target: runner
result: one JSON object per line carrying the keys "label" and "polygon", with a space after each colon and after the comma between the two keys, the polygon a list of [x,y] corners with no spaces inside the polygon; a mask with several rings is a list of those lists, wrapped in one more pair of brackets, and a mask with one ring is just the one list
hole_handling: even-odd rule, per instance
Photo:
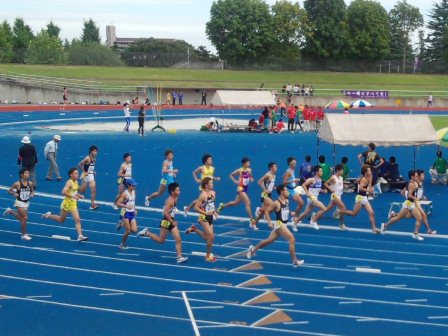
{"label": "runner", "polygon": [[177,211],[176,205],[180,194],[180,187],[178,183],[173,182],[168,185],[168,190],[170,195],[165,202],[163,209],[163,216],[160,225],[160,233],[161,234],[157,235],[151,232],[148,227],[139,232],[137,236],[140,237],[149,237],[154,241],[160,244],[164,243],[167,237],[168,233],[171,233],[175,241],[176,252],[177,254],[177,263],[182,263],[188,260],[188,258],[182,255],[182,250],[181,239],[178,227],[178,224],[175,218]]}
{"label": "runner", "polygon": [[[288,168],[285,172],[283,176],[283,183],[288,187],[290,197],[297,203],[297,207],[293,213],[298,214],[302,208],[304,204],[304,202],[297,188],[297,183],[301,180],[295,177],[295,170],[297,163],[296,159],[293,157],[288,157],[287,160]],[[293,227],[293,231],[297,233],[297,227],[294,222]]]}
{"label": "runner", "polygon": [[215,218],[218,218],[218,214],[215,209],[216,194],[213,188],[213,179],[210,177],[205,177],[201,183],[201,192],[195,204],[195,209],[199,214],[198,222],[202,225],[203,231],[199,230],[194,224],[184,232],[188,235],[193,232],[197,233],[200,237],[206,241],[206,250],[205,261],[212,262],[216,261],[216,259],[211,252],[214,239],[213,223]]}
{"label": "runner", "polygon": [[137,223],[136,219],[137,211],[135,208],[135,204],[136,196],[135,190],[137,183],[133,178],[128,178],[126,181],[126,190],[123,191],[116,202],[117,206],[122,209],[121,216],[121,224],[117,227],[118,231],[121,227],[125,227],[125,232],[122,237],[122,240],[119,246],[119,248],[123,250],[127,250],[129,248],[126,244],[128,237],[131,232],[136,234],[137,230]]}
{"label": "runner", "polygon": [[327,181],[324,184],[325,187],[332,192],[330,199],[330,203],[326,207],[327,211],[331,210],[335,206],[337,207],[333,215],[334,218],[339,218],[339,228],[342,230],[346,230],[348,229],[344,222],[344,217],[343,212],[346,208],[342,200],[343,188],[343,182],[344,166],[341,164],[337,164],[335,167],[335,174]]}
{"label": "runner", "polygon": [[323,176],[323,170],[321,166],[314,166],[313,171],[315,176],[306,180],[302,185],[303,188],[307,196],[307,205],[304,212],[295,218],[293,227],[300,223],[303,218],[307,217],[313,208],[316,207],[320,209],[317,213],[311,216],[310,224],[314,229],[319,230],[319,227],[317,222],[321,217],[327,210],[324,204],[317,199],[321,191],[325,193],[328,191],[326,189],[322,189],[323,187],[322,174]]}
{"label": "runner", "polygon": [[[195,169],[192,174],[195,181],[201,185],[203,180],[207,177],[211,178],[216,181],[221,181],[220,177],[215,177],[214,175],[215,169],[212,165],[213,162],[212,155],[208,154],[204,154],[202,158],[203,165]],[[191,209],[195,204],[197,200],[195,200],[187,206],[184,207],[184,216],[186,217]],[[199,172],[201,174],[199,179],[198,175],[199,174]],[[200,187],[200,190],[202,190],[202,187]]]}
{"label": "runner", "polygon": [[258,184],[262,189],[261,198],[261,207],[257,207],[255,214],[256,218],[255,220],[257,225],[261,218],[265,215],[265,209],[270,207],[274,201],[271,199],[272,195],[272,191],[274,190],[277,170],[277,164],[274,162],[270,162],[268,165],[268,171],[263,177],[259,179]]}
{"label": "runner", "polygon": [[[293,235],[286,226],[290,215],[288,196],[289,196],[289,191],[286,185],[282,184],[276,187],[276,189],[279,196],[277,200],[272,203],[270,207],[265,209],[266,216],[269,226],[272,230],[268,238],[262,241],[255,246],[251,245],[248,250],[246,255],[249,259],[256,254],[256,251],[272,243],[281,236],[287,240],[289,245],[289,250],[293,264],[296,267],[301,265],[305,262],[296,258],[295,251],[295,239]],[[270,212],[275,211],[276,220],[273,225],[270,219]]]}
{"label": "runner", "polygon": [[83,195],[78,193],[78,183],[79,173],[77,168],[70,168],[68,172],[69,178],[61,192],[65,197],[61,204],[61,208],[60,215],[54,215],[48,212],[42,215],[42,218],[49,219],[53,220],[59,223],[64,223],[69,212],[74,220],[76,229],[78,236],[77,241],[87,241],[88,237],[83,236],[82,231],[81,222],[77,206],[77,199],[84,199]]}
{"label": "runner", "polygon": [[345,210],[341,211],[342,215],[356,216],[360,211],[363,206],[368,213],[372,232],[378,235],[381,231],[377,228],[376,228],[374,212],[368,200],[368,195],[373,193],[373,189],[370,184],[372,171],[369,165],[363,165],[361,171],[362,175],[358,182],[357,193],[355,200],[355,204],[353,210]]}
{"label": "runner", "polygon": [[422,217],[420,212],[416,206],[416,201],[418,201],[418,183],[416,182],[417,176],[417,172],[412,170],[409,174],[410,179],[408,184],[406,188],[407,193],[406,197],[408,198],[403,202],[400,212],[395,216],[391,218],[385,223],[381,223],[381,233],[383,234],[388,230],[389,226],[397,222],[406,216],[410,214],[416,219],[415,228],[411,238],[421,241],[425,239],[419,235],[419,229],[420,231]]}
{"label": "runner", "polygon": [[173,163],[174,153],[172,150],[168,149],[165,153],[165,159],[162,165],[162,179],[161,179],[158,191],[153,193],[150,195],[145,197],[145,206],[149,207],[151,200],[160,196],[165,192],[166,186],[174,182],[174,178],[179,171],[173,167]]}
{"label": "runner", "polygon": [[132,176],[132,157],[130,153],[126,153],[122,156],[124,161],[121,165],[118,172],[118,181],[117,179],[118,187],[118,193],[116,197],[112,206],[114,210],[118,210],[117,202],[120,196],[125,190],[127,187],[127,180],[131,178]]}
{"label": "runner", "polygon": [[[234,183],[238,185],[237,190],[237,195],[234,201],[226,203],[220,203],[217,212],[219,213],[225,208],[238,205],[242,200],[245,205],[246,211],[249,217],[250,221],[249,227],[254,230],[258,230],[255,221],[252,214],[251,207],[251,203],[247,193],[249,185],[249,183],[254,181],[251,168],[250,167],[250,159],[244,156],[241,161],[242,167],[235,170],[229,175],[231,179]],[[234,177],[238,175],[238,180]]]}
{"label": "runner", "polygon": [[27,233],[27,225],[28,215],[29,201],[34,195],[34,187],[33,182],[29,181],[30,175],[29,170],[25,168],[20,168],[19,175],[20,179],[16,182],[9,188],[8,193],[16,197],[14,204],[18,211],[16,211],[8,207],[4,212],[4,216],[8,215],[12,215],[20,222],[21,226],[21,239],[28,241],[32,239]]}
{"label": "runner", "polygon": [[89,185],[91,196],[91,201],[90,210],[96,210],[99,206],[95,203],[96,195],[95,168],[97,157],[98,151],[98,147],[94,145],[89,147],[89,154],[79,163],[79,167],[81,167],[83,172],[81,177],[82,183],[79,189],[80,193],[84,194]]}
{"label": "runner", "polygon": [[433,235],[437,234],[437,230],[432,230],[429,224],[428,217],[422,206],[420,202],[422,200],[426,200],[426,198],[424,195],[424,184],[425,174],[423,170],[418,169],[416,172],[417,172],[416,181],[418,185],[417,199],[415,203],[417,208],[422,216],[422,220],[425,225],[428,234],[433,234]]}

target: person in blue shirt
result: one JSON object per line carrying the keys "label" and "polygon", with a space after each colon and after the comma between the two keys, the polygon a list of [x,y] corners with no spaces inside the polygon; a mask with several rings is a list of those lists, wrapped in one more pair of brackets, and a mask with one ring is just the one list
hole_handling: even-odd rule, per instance
{"label": "person in blue shirt", "polygon": [[313,167],[311,163],[311,157],[310,155],[306,155],[305,157],[305,161],[301,163],[300,168],[299,166],[300,185],[304,183],[307,179],[312,177],[313,175],[313,171],[312,173]]}

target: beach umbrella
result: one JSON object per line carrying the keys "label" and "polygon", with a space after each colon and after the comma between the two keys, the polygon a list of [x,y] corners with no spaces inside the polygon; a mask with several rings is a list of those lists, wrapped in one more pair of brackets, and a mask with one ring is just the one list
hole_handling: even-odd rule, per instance
{"label": "beach umbrella", "polygon": [[447,147],[448,147],[448,127],[441,129],[437,131],[437,136],[440,142],[440,145]]}
{"label": "beach umbrella", "polygon": [[351,102],[350,106],[354,108],[367,107],[373,106],[374,105],[368,102],[369,101],[361,100],[358,100]]}
{"label": "beach umbrella", "polygon": [[325,106],[326,109],[340,109],[349,108],[350,106],[347,102],[340,100],[336,101],[332,101]]}

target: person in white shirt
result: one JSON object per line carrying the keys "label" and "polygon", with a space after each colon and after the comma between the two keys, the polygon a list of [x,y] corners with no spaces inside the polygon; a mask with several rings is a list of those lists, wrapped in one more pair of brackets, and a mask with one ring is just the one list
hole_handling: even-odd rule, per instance
{"label": "person in white shirt", "polygon": [[433,99],[433,97],[431,93],[428,98],[427,107],[429,107],[427,108],[432,107]]}
{"label": "person in white shirt", "polygon": [[53,139],[47,143],[44,149],[44,154],[45,158],[49,161],[49,168],[46,176],[46,180],[53,180],[52,175],[55,174],[56,176],[57,181],[61,181],[63,179],[60,175],[59,169],[58,165],[56,161],[57,154],[59,142],[61,141],[61,139],[60,135],[54,135]]}
{"label": "person in white shirt", "polygon": [[123,130],[124,131],[128,133],[129,133],[130,121],[131,115],[129,102],[128,101],[123,104],[123,110],[126,124]]}

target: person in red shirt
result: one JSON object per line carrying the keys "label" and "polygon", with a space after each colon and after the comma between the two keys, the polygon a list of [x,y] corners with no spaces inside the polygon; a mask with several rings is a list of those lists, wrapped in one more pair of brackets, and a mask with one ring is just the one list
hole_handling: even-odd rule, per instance
{"label": "person in red shirt", "polygon": [[306,131],[310,131],[310,114],[309,109],[307,105],[305,105],[305,106],[302,113],[303,114],[304,122],[304,130]]}
{"label": "person in red shirt", "polygon": [[292,103],[287,110],[288,122],[288,131],[291,131],[291,133],[294,129],[295,115],[296,117],[296,110]]}
{"label": "person in red shirt", "polygon": [[316,130],[316,112],[314,108],[315,107],[311,107],[309,111],[309,116],[311,127],[312,130]]}
{"label": "person in red shirt", "polygon": [[285,126],[282,119],[280,119],[277,123],[276,127],[274,128],[274,132],[277,133],[281,133],[285,128]]}

